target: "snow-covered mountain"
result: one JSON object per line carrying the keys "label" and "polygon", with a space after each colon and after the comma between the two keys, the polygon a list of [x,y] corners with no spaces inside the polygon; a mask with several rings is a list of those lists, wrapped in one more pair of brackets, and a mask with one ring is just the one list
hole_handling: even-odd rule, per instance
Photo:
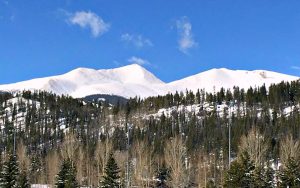
{"label": "snow-covered mountain", "polygon": [[204,88],[208,92],[219,91],[222,87],[226,89],[231,88],[231,89],[235,86],[246,89],[250,87],[250,86],[254,87],[261,86],[264,84],[268,87],[273,83],[279,83],[282,81],[291,81],[299,79],[299,77],[288,75],[270,71],[262,70],[246,71],[248,70],[231,70],[224,68],[218,69],[212,69],[180,80],[169,83],[169,88],[174,91],[175,90],[181,91],[187,88],[195,92],[199,88]]}
{"label": "snow-covered mountain", "polygon": [[62,75],[35,79],[6,85],[0,85],[0,90],[7,91],[30,90],[44,90],[53,92],[59,94],[67,94],[77,98],[95,94],[112,94],[127,97],[131,97],[138,96],[143,97],[154,96],[160,94],[165,94],[169,92],[184,91],[187,89],[195,91],[199,88],[204,88],[206,91],[211,92],[215,89],[217,91],[222,87],[227,88],[231,88],[234,86],[247,89],[251,86],[259,86],[265,83],[267,87],[272,83],[278,83],[282,81],[290,81],[299,79],[299,77],[292,76],[274,72],[262,70],[249,71],[239,70],[231,70],[223,68],[219,69],[212,69],[183,79],[168,83],[165,83],[141,66],[136,64],[135,64],[113,69],[105,69],[97,70],[85,68],[79,68]]}
{"label": "snow-covered mountain", "polygon": [[59,94],[67,94],[77,98],[95,94],[113,94],[128,97],[139,96],[144,97],[159,94],[160,89],[165,83],[158,79],[151,73],[142,67],[136,64],[135,64],[113,69],[105,69],[97,70],[85,68],[78,68],[62,75],[36,79],[5,85],[0,85],[0,90],[8,91],[25,90],[44,90],[53,92]]}

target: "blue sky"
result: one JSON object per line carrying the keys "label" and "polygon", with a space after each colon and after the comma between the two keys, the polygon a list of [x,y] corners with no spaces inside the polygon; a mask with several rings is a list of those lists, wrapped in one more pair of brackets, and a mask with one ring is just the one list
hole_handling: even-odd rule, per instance
{"label": "blue sky", "polygon": [[265,69],[300,76],[300,1],[296,0],[283,1],[279,0],[253,0],[249,1],[235,0],[153,0],[149,1],[143,0],[34,0],[27,1],[21,0],[0,0],[0,84],[16,82],[33,78],[61,74],[78,67],[86,67],[98,69],[116,67],[133,63],[141,64],[161,79],[167,82],[182,78],[212,68],[226,67],[232,69]]}

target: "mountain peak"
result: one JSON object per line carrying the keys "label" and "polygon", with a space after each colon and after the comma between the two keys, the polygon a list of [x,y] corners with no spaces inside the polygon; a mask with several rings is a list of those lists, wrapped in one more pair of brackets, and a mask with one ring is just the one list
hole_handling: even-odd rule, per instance
{"label": "mountain peak", "polygon": [[0,85],[0,90],[9,91],[20,90],[44,90],[59,94],[66,94],[78,98],[94,94],[113,94],[128,97],[132,97],[139,96],[143,97],[161,94],[160,86],[165,84],[151,73],[141,66],[137,64],[131,64],[123,67],[111,69],[102,69],[98,70],[80,67],[61,75],[36,79],[21,82],[13,84]]}
{"label": "mountain peak", "polygon": [[115,68],[116,69],[120,69],[130,71],[139,71],[150,72],[147,70],[142,66],[138,64],[128,64],[130,65],[121,66],[123,67]]}
{"label": "mountain peak", "polygon": [[113,73],[118,75],[120,79],[123,83],[127,83],[146,84],[164,84],[164,82],[163,82],[156,77],[150,72],[140,65],[136,64],[131,64],[129,65],[128,65],[114,69],[110,69],[107,71],[111,71]]}
{"label": "mountain peak", "polygon": [[180,80],[169,83],[172,87],[179,90],[183,90],[187,88],[194,91],[198,89],[205,89],[206,92],[211,92],[218,91],[220,88],[231,89],[235,86],[242,88],[247,89],[251,86],[252,87],[258,87],[264,84],[268,87],[272,84],[280,83],[282,81],[291,81],[299,79],[299,77],[292,76],[270,71],[262,70],[255,70],[251,71],[245,70],[232,70],[225,68],[214,68]]}
{"label": "mountain peak", "polygon": [[219,68],[214,68],[210,70],[223,71],[231,71],[233,70],[226,68],[223,67]]}
{"label": "mountain peak", "polygon": [[165,83],[160,80],[142,66],[138,64],[131,64],[119,68],[95,70],[95,69],[79,67],[65,74],[56,76],[35,79],[12,84],[0,85],[0,90],[6,91],[27,90],[44,90],[53,92],[59,94],[67,94],[77,98],[95,94],[112,94],[127,97],[133,97],[137,96],[144,97],[167,94],[169,92],[190,90],[205,89],[206,92],[218,91],[222,87],[226,89],[236,86],[246,89],[250,87],[257,87],[265,84],[267,87],[271,84],[283,81],[290,81],[299,79],[299,77],[292,76],[265,70],[256,70],[252,71],[242,70],[232,70],[225,68],[214,68],[180,80],[169,83]]}
{"label": "mountain peak", "polygon": [[71,72],[83,72],[92,70],[96,70],[95,69],[82,67],[77,67],[79,68],[76,68],[70,71]]}
{"label": "mountain peak", "polygon": [[136,68],[140,68],[144,69],[144,67],[139,64],[135,63],[131,64],[123,66],[123,67]]}
{"label": "mountain peak", "polygon": [[77,68],[72,70],[64,74],[65,75],[76,75],[74,76],[81,74],[88,74],[88,73],[97,71],[97,70],[90,68],[79,67]]}
{"label": "mountain peak", "polygon": [[134,71],[135,70],[139,70],[148,71],[145,68],[138,64],[130,64],[128,65],[127,65],[115,68],[107,69],[98,69],[98,70],[91,68],[79,67],[72,70],[66,73],[67,74],[71,73],[72,74],[77,73],[75,74],[81,73],[85,73],[93,71],[101,71],[99,72],[106,70],[116,70],[121,69]]}

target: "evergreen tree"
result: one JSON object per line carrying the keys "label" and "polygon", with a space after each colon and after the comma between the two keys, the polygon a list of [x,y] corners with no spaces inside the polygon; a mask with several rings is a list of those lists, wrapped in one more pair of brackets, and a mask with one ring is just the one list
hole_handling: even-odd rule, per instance
{"label": "evergreen tree", "polygon": [[28,179],[27,172],[24,170],[23,169],[20,173],[18,180],[18,186],[21,188],[30,188],[29,180]]}
{"label": "evergreen tree", "polygon": [[71,159],[64,159],[64,160],[61,166],[59,173],[57,174],[55,187],[60,188],[74,188],[79,187],[78,183],[76,179],[76,169],[74,165],[74,164]]}
{"label": "evergreen tree", "polygon": [[274,171],[267,163],[267,167],[265,169],[263,166],[259,166],[255,168],[253,176],[254,176],[253,185],[254,187],[265,188],[273,188],[274,186]]}
{"label": "evergreen tree", "polygon": [[254,187],[258,187],[262,188],[265,187],[265,181],[264,170],[262,166],[259,166],[255,168],[253,176],[254,180],[253,182],[254,186]]}
{"label": "evergreen tree", "polygon": [[102,182],[100,182],[100,187],[103,188],[118,188],[120,186],[120,182],[119,180],[120,178],[119,173],[120,171],[118,166],[114,158],[112,153],[111,152],[107,163],[105,169],[105,175]]}
{"label": "evergreen tree", "polygon": [[3,188],[14,188],[18,187],[18,180],[19,172],[17,160],[15,155],[10,155],[9,154],[8,159],[6,162],[5,161],[1,172],[0,179],[0,187]]}
{"label": "evergreen tree", "polygon": [[41,160],[40,156],[36,155],[33,155],[31,159],[31,163],[29,168],[29,172],[31,176],[31,182],[37,182],[39,178],[41,170],[42,170],[42,164],[40,160]]}
{"label": "evergreen tree", "polygon": [[254,179],[254,174],[253,176],[254,170],[255,168],[253,163],[250,159],[249,155],[247,152],[243,152],[238,160],[232,162],[231,166],[226,175],[225,180],[225,187],[229,187],[230,188],[234,187],[241,188],[239,187],[246,188],[253,187]]}
{"label": "evergreen tree", "polygon": [[274,178],[275,172],[273,168],[271,167],[269,163],[267,163],[267,169],[265,170],[264,177],[264,187],[268,188],[272,188],[275,187],[274,182]]}
{"label": "evergreen tree", "polygon": [[300,162],[291,157],[292,158],[289,158],[286,165],[280,173],[281,184],[280,185],[281,187],[285,187],[296,188],[300,187]]}

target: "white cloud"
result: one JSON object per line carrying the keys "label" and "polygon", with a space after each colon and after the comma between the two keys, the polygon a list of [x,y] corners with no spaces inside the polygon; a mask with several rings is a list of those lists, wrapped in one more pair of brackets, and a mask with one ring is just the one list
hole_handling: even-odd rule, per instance
{"label": "white cloud", "polygon": [[141,48],[145,46],[153,46],[153,44],[150,39],[145,38],[141,35],[135,35],[126,33],[121,35],[121,40],[125,42],[130,43],[137,47],[137,48]]}
{"label": "white cloud", "polygon": [[192,32],[192,25],[188,19],[187,17],[183,17],[176,21],[176,26],[179,36],[178,44],[179,46],[179,50],[186,54],[188,53],[188,50],[197,46],[197,43],[194,39]]}
{"label": "white cloud", "polygon": [[296,70],[300,70],[300,66],[291,66],[291,68]]}
{"label": "white cloud", "polygon": [[108,31],[110,27],[110,24],[105,22],[104,21],[103,19],[96,14],[90,11],[86,12],[87,11],[79,11],[72,14],[66,14],[70,16],[69,17],[68,22],[75,25],[79,25],[80,27],[85,28],[89,27],[91,30],[92,35],[95,37],[97,37]]}
{"label": "white cloud", "polygon": [[150,62],[144,59],[138,57],[132,56],[132,57],[128,59],[128,63],[129,62],[133,64],[144,65],[150,65]]}

